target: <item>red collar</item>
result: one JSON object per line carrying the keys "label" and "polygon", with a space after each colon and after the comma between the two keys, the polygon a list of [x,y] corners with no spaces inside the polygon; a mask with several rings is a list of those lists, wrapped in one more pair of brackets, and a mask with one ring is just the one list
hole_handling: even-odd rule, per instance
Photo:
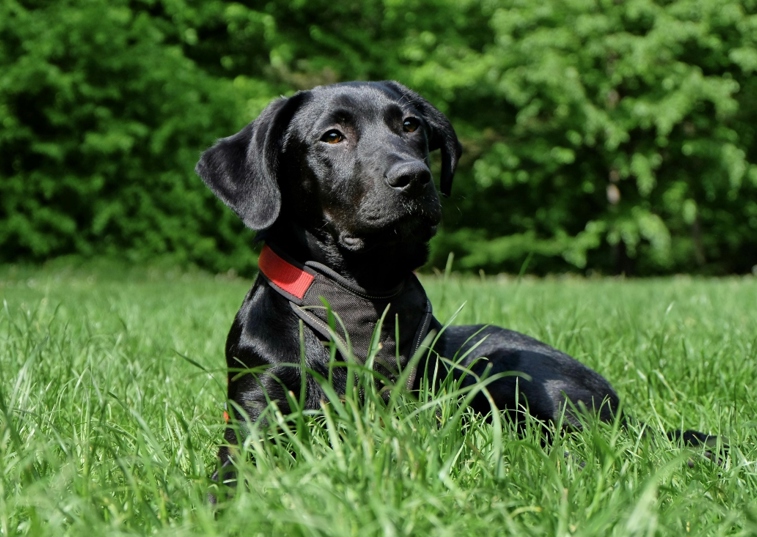
{"label": "red collar", "polygon": [[259,269],[270,282],[282,290],[301,300],[315,279],[314,275],[297,266],[287,261],[274,252],[268,245],[264,245],[258,260]]}

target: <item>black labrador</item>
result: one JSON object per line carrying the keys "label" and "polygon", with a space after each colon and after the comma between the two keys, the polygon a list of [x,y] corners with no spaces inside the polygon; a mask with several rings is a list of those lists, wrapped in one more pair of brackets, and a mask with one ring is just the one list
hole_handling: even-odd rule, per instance
{"label": "black labrador", "polygon": [[[231,463],[230,451],[245,420],[257,421],[271,400],[287,413],[287,390],[299,394],[304,381],[306,408],[316,409],[325,397],[319,385],[300,367],[303,341],[305,368],[328,376],[330,356],[328,341],[336,339],[342,355],[349,346],[356,360],[366,360],[373,330],[382,315],[381,342],[374,366],[389,383],[401,377],[411,390],[432,372],[448,375],[447,366],[435,357],[462,358],[452,372],[469,385],[482,375],[519,371],[521,376],[501,376],[486,387],[497,407],[514,415],[526,411],[544,422],[578,424],[579,418],[571,409],[585,408],[610,421],[618,407],[618,395],[603,377],[566,354],[523,334],[493,326],[452,326],[442,330],[413,271],[427,259],[429,240],[434,236],[441,217],[440,200],[429,169],[429,152],[441,149],[440,191],[447,196],[462,149],[449,119],[419,95],[395,82],[353,82],[320,87],[272,102],[259,117],[235,135],[220,140],[203,154],[195,170],[211,189],[265,244],[260,259],[260,273],[238,312],[227,339],[228,398],[232,403],[232,416],[219,457],[224,468]],[[438,332],[431,352],[408,374],[400,375],[429,333]],[[694,445],[711,440],[706,434],[689,431],[673,434]],[[335,390],[344,394],[346,376],[331,370]],[[471,405],[485,414],[491,407],[483,393]],[[344,326],[331,319],[321,299],[325,299]]]}

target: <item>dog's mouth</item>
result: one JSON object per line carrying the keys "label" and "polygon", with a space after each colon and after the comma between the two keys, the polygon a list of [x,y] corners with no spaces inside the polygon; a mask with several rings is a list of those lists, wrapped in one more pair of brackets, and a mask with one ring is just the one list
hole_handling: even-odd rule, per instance
{"label": "dog's mouth", "polygon": [[327,215],[328,226],[339,247],[346,252],[361,253],[391,249],[397,246],[427,244],[435,234],[442,217],[441,203],[434,189],[430,188],[421,196],[416,197],[398,196],[391,197],[374,195],[365,197],[349,210],[335,211]]}
{"label": "dog's mouth", "polygon": [[433,219],[404,217],[386,225],[356,230],[344,230],[339,233],[338,240],[341,247],[349,252],[364,252],[393,246],[399,244],[411,244],[428,243],[436,233],[440,218]]}

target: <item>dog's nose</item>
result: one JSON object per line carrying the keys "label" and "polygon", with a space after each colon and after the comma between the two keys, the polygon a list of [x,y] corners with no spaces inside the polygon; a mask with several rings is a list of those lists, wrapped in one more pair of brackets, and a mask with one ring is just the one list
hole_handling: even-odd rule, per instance
{"label": "dog's nose", "polygon": [[390,169],[385,176],[386,183],[391,187],[397,190],[404,191],[422,187],[428,183],[431,179],[431,173],[427,165],[422,162],[418,161],[416,162],[408,162],[397,164]]}

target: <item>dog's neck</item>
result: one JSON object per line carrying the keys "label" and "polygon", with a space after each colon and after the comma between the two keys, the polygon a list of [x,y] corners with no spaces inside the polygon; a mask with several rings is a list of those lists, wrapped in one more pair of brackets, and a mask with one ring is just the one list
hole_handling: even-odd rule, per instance
{"label": "dog's neck", "polygon": [[330,235],[317,235],[298,226],[275,226],[258,238],[301,264],[311,261],[315,261],[328,267],[347,280],[364,289],[380,293],[394,288],[408,277],[413,270],[425,263],[428,253],[427,243],[393,245],[386,248],[373,248],[364,252],[345,252]]}

